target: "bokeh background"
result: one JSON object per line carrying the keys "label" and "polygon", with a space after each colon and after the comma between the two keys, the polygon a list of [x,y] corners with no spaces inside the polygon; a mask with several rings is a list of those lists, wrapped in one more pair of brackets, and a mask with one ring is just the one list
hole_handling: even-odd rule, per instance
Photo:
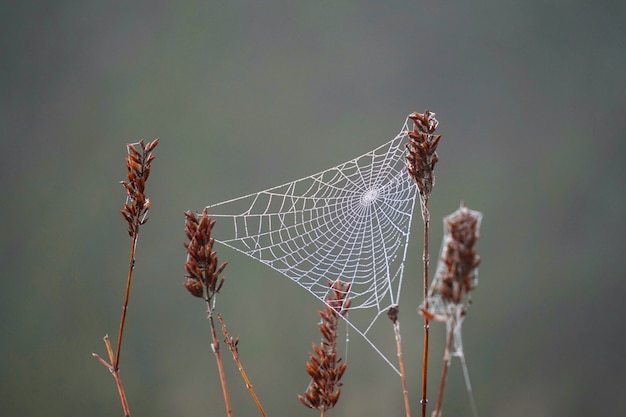
{"label": "bokeh background", "polygon": [[[114,380],[90,353],[106,354],[102,338],[107,332],[115,338],[122,303],[130,243],[122,216],[125,143],[161,137],[148,186],[152,207],[149,223],[142,229],[122,359],[122,374],[133,415],[168,416],[225,415],[203,305],[183,290],[183,212],[303,177],[360,155],[394,137],[411,111],[435,110],[443,136],[432,207],[432,258],[441,238],[440,219],[457,208],[461,200],[485,214],[478,250],[483,259],[478,289],[464,326],[465,351],[480,416],[577,416],[626,414],[625,306],[626,279],[624,253],[626,90],[626,3],[619,1],[269,1],[3,2],[0,6],[1,271],[0,312],[0,416],[121,416]],[[320,340],[316,330],[318,302],[285,277],[223,246],[219,257],[230,262],[218,306],[234,335],[241,335],[240,354],[269,416],[312,415],[295,398],[309,383],[304,368],[311,342]],[[404,415],[399,378],[357,335],[351,335],[344,390],[333,416]],[[421,253],[421,222],[416,214],[400,308],[413,411],[418,413],[421,325],[417,314]],[[459,363],[453,362],[444,414],[471,416]],[[236,416],[259,415],[228,355],[225,362]],[[443,333],[436,325],[431,350],[431,404],[439,374]]]}

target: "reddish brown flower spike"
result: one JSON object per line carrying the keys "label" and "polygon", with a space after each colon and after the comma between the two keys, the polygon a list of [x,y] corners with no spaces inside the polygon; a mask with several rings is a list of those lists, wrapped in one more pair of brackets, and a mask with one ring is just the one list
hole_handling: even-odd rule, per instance
{"label": "reddish brown flower spike", "polygon": [[184,286],[193,296],[203,298],[204,294],[203,287],[200,281],[192,279],[187,279],[187,281],[183,284]]}
{"label": "reddish brown flower spike", "polygon": [[336,351],[337,343],[338,322],[341,315],[346,315],[351,299],[346,299],[350,288],[350,284],[339,281],[333,283],[329,282],[330,290],[326,300],[326,306],[324,310],[319,312],[322,322],[318,327],[323,338],[320,347],[314,343],[312,347],[313,353],[309,353],[309,360],[306,365],[306,372],[313,380],[304,395],[297,395],[300,402],[308,408],[314,408],[320,411],[329,409],[334,407],[340,396],[342,383],[340,381],[347,367],[345,363],[341,364]]}
{"label": "reddish brown flower spike", "polygon": [[219,262],[216,252],[212,250],[215,240],[211,237],[211,233],[216,221],[208,216],[206,208],[199,217],[194,213],[190,211],[185,212],[186,223],[185,224],[185,233],[190,242],[183,243],[187,251],[187,260],[185,264],[186,275],[187,281],[183,284],[188,291],[193,295],[197,297],[205,297],[204,289],[206,289],[206,300],[209,301],[219,292],[225,280],[221,275],[227,265],[227,261],[223,263],[218,267]]}
{"label": "reddish brown flower spike", "polygon": [[158,138],[146,145],[143,139],[136,144],[128,144],[127,149],[126,165],[127,169],[127,181],[120,182],[126,191],[127,198],[122,210],[120,212],[128,224],[128,233],[132,237],[139,231],[139,227],[147,222],[147,217],[150,206],[150,201],[145,194],[145,184],[148,178],[151,168],[151,163],[155,157],[151,152],[160,143]]}
{"label": "reddish brown flower spike", "polygon": [[410,176],[416,184],[421,198],[428,200],[435,184],[434,166],[438,161],[438,156],[436,151],[441,135],[433,135],[439,123],[435,118],[435,113],[426,110],[423,114],[415,112],[409,115],[414,125],[413,130],[408,132],[409,140],[407,144],[406,166]]}
{"label": "reddish brown flower spike", "polygon": [[480,262],[480,258],[473,248],[478,238],[478,231],[480,220],[480,213],[472,211],[463,206],[448,219],[446,225],[449,237],[444,248],[442,260],[445,269],[441,271],[437,288],[441,293],[443,299],[446,303],[458,305],[465,301],[470,292],[476,287],[476,269]]}

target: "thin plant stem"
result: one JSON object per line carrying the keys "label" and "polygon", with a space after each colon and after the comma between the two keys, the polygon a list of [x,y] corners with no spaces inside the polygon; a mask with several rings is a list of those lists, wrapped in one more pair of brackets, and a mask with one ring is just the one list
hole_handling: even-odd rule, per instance
{"label": "thin plant stem", "polygon": [[118,334],[115,358],[113,362],[114,368],[117,370],[119,366],[119,362],[126,317],[129,301],[131,285],[135,263],[135,254],[138,237],[138,228],[133,234],[130,254],[129,267],[125,292],[124,304],[123,305]]}
{"label": "thin plant stem", "polygon": [[[131,416],[127,399],[120,376],[119,369],[116,364],[111,371],[114,377],[120,398],[121,403],[123,408],[124,416],[129,417]],[[113,363],[112,348],[108,334],[104,338],[105,344],[110,357],[111,363]]]}
{"label": "thin plant stem", "polygon": [[187,259],[185,263],[187,281],[182,285],[194,296],[204,299],[207,305],[207,317],[209,321],[212,339],[211,347],[216,359],[227,415],[232,417],[232,410],[224,372],[219,343],[216,332],[213,316],[216,298],[225,280],[221,274],[227,265],[227,261],[218,266],[219,261],[216,252],[212,249],[216,240],[210,236],[216,221],[209,218],[206,207],[200,217],[191,211],[185,212],[185,233],[189,241],[184,244],[187,251]]}
{"label": "thin plant stem", "polygon": [[125,417],[129,417],[131,416],[125,392],[121,380],[119,372],[119,365],[122,342],[128,305],[135,262],[135,254],[139,228],[133,234],[130,255],[129,266],[124,302],[122,310],[122,315],[120,321],[115,356],[113,353],[108,334],[104,339],[111,362],[111,371],[114,377],[124,412]]}
{"label": "thin plant stem", "polygon": [[226,380],[222,361],[220,352],[219,341],[215,329],[213,315],[213,309],[211,305],[211,301],[207,299],[208,311],[208,316],[210,324],[212,338],[212,342],[211,346],[216,358],[217,365],[226,409],[227,416],[232,417],[232,409],[229,396],[229,392],[226,384]]}
{"label": "thin plant stem", "polygon": [[396,305],[389,308],[387,314],[393,324],[394,332],[396,343],[397,352],[400,374],[403,395],[405,408],[406,417],[411,417],[410,408],[410,404],[406,380],[406,373],[404,365],[401,340],[400,325],[398,318],[399,312],[399,307]]}
{"label": "thin plant stem", "polygon": [[126,396],[124,391],[119,372],[120,355],[123,337],[126,315],[129,303],[131,283],[135,264],[135,254],[140,227],[148,221],[148,214],[150,207],[150,201],[145,194],[145,185],[151,170],[151,163],[155,157],[152,152],[159,142],[158,138],[146,144],[143,139],[137,143],[127,145],[126,167],[127,171],[127,181],[120,182],[126,191],[126,201],[120,213],[127,222],[129,235],[132,239],[124,302],[119,328],[116,349],[114,354],[108,334],[104,338],[109,358],[109,363],[96,354],[92,354],[113,374],[121,401],[125,417],[131,417]]}
{"label": "thin plant stem", "polygon": [[401,376],[401,380],[404,402],[405,407],[406,417],[411,417],[410,409],[410,405],[408,392],[406,380],[406,374],[404,366],[402,348],[400,332],[400,328],[399,321],[397,321],[393,324],[396,341],[397,353],[399,365]]}
{"label": "thin plant stem", "polygon": [[473,415],[477,414],[466,365],[463,354],[460,327],[470,301],[469,293],[475,289],[477,283],[476,276],[476,269],[480,262],[480,258],[474,250],[475,243],[478,238],[478,230],[482,216],[480,212],[470,210],[462,204],[460,208],[452,214],[446,217],[444,223],[446,227],[440,267],[433,286],[444,305],[443,312],[433,315],[429,315],[427,310],[423,310],[425,318],[444,321],[446,324],[447,336],[443,360],[443,366],[437,402],[433,417],[441,417],[444,392],[452,355],[451,351],[453,338],[455,342],[454,355],[460,357],[472,408]]}
{"label": "thin plant stem", "polygon": [[447,378],[448,370],[450,366],[451,358],[451,348],[453,337],[454,332],[456,325],[456,318],[453,314],[448,317],[448,331],[445,348],[443,359],[443,364],[438,396],[436,407],[432,417],[440,417],[442,409],[444,392]]}
{"label": "thin plant stem", "polygon": [[234,339],[230,336],[228,332],[225,324],[221,315],[219,313],[217,316],[222,328],[223,333],[227,344],[228,345],[232,355],[245,383],[246,387],[249,391],[262,416],[266,417],[266,414],[250,381],[240,361],[237,346],[239,338]]}
{"label": "thin plant stem", "polygon": [[96,354],[91,354],[95,357],[105,366],[109,369],[115,380],[123,411],[125,417],[130,417],[131,415],[126,395],[124,390],[119,371],[119,361],[127,309],[129,301],[131,284],[135,261],[135,253],[139,228],[133,234],[130,255],[129,270],[128,272],[124,303],[119,328],[115,355],[108,334],[103,338],[106,347],[110,362],[106,361]]}
{"label": "thin plant stem", "polygon": [[[428,302],[428,293],[429,287],[428,283],[429,249],[429,230],[430,216],[428,208],[428,200],[435,184],[434,168],[439,159],[436,151],[441,135],[434,135],[438,123],[433,112],[426,110],[423,114],[415,112],[407,116],[413,123],[413,129],[408,132],[409,142],[406,146],[408,153],[406,157],[406,166],[409,174],[418,188],[421,209],[424,226],[423,267],[424,271],[423,280],[423,297],[422,312],[427,312],[429,307]],[[421,407],[421,416],[426,417],[427,397],[427,380],[429,337],[429,317],[424,313],[424,342],[422,368],[422,396],[420,401]]]}
{"label": "thin plant stem", "polygon": [[92,354],[99,362],[109,369],[115,380],[118,392],[123,409],[124,416],[129,417],[131,416],[129,408],[128,403],[119,372],[119,369],[113,366],[114,360],[113,350],[111,345],[109,336],[105,335],[103,339],[105,343],[109,357],[110,363],[103,359],[98,355],[92,352]]}
{"label": "thin plant stem", "polygon": [[[423,307],[424,311],[428,311],[429,306],[428,302],[429,252],[429,232],[430,214],[428,208],[428,198],[420,199],[424,228],[423,267],[424,272],[423,279]],[[422,397],[420,401],[421,407],[421,416],[426,417],[427,397],[427,383],[428,365],[429,343],[429,318],[427,314],[423,314],[424,320],[423,324],[424,328],[424,342],[423,349],[422,372]]]}
{"label": "thin plant stem", "polygon": [[123,408],[124,416],[127,417],[131,417],[131,415],[125,392],[122,384],[121,377],[119,373],[119,371],[115,371],[113,375],[116,382],[117,389],[120,396],[120,400]]}

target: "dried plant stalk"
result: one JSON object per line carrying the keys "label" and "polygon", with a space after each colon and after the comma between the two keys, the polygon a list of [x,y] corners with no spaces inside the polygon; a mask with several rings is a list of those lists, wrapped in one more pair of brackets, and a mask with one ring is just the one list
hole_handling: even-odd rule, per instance
{"label": "dried plant stalk", "polygon": [[150,201],[145,194],[145,185],[151,170],[151,163],[155,157],[152,152],[159,142],[158,138],[147,144],[142,140],[138,143],[140,150],[132,144],[127,145],[128,152],[126,159],[128,181],[122,181],[120,182],[127,191],[127,198],[123,208],[120,212],[127,222],[129,235],[132,239],[129,266],[125,296],[118,336],[114,367],[117,369],[119,364],[123,333],[129,298],[133,272],[135,264],[135,253],[139,230],[140,227],[147,222],[150,205]]}
{"label": "dried plant stalk", "polygon": [[[406,146],[408,153],[406,157],[406,164],[408,172],[418,188],[422,217],[424,225],[423,269],[423,302],[427,309],[429,262],[429,231],[430,215],[428,207],[428,201],[435,184],[434,166],[439,161],[436,151],[441,135],[434,135],[438,123],[433,112],[427,110],[422,114],[415,112],[409,115],[414,125],[413,130],[408,132],[409,142]],[[427,386],[429,335],[429,318],[424,314],[424,341],[422,367],[422,393],[420,401],[422,417],[426,417],[427,397]]]}
{"label": "dried plant stalk", "polygon": [[239,353],[238,349],[239,337],[235,338],[231,337],[227,330],[226,326],[221,315],[219,313],[217,316],[222,328],[222,331],[225,338],[224,340],[226,344],[227,344],[235,362],[244,380],[246,387],[249,391],[262,416],[266,417],[266,414],[250,381],[243,367],[239,358]]}
{"label": "dried plant stalk", "polygon": [[306,368],[307,373],[311,376],[312,381],[304,395],[298,395],[298,399],[307,407],[317,409],[320,413],[320,417],[325,416],[325,412],[335,406],[340,396],[342,383],[340,381],[346,369],[347,365],[338,357],[337,350],[338,324],[341,316],[346,314],[351,304],[351,299],[346,298],[351,284],[337,281],[333,283],[329,282],[330,291],[326,301],[327,305],[324,310],[318,312],[322,320],[318,327],[322,336],[321,345],[312,344],[313,353],[310,353]]}
{"label": "dried plant stalk", "polygon": [[[448,238],[443,249],[441,264],[437,278],[431,291],[438,293],[443,303],[445,313],[443,317],[432,316],[433,318],[445,321],[447,328],[447,337],[444,354],[442,371],[437,402],[433,417],[441,417],[444,394],[449,366],[451,361],[451,352],[452,340],[466,313],[466,308],[469,303],[469,296],[476,286],[476,269],[480,263],[480,258],[474,250],[474,246],[479,236],[478,231],[481,217],[480,213],[473,211],[462,205],[460,209],[446,219],[447,234]],[[477,414],[475,405],[472,398],[473,413]]]}
{"label": "dried plant stalk", "polygon": [[120,181],[126,191],[126,202],[120,212],[126,221],[128,234],[132,239],[124,302],[118,333],[116,350],[114,354],[108,334],[104,338],[109,359],[109,363],[95,353],[91,354],[108,368],[114,377],[125,416],[130,417],[130,411],[119,372],[120,356],[126,317],[135,262],[135,254],[140,227],[147,222],[150,202],[145,193],[145,186],[151,170],[151,164],[155,157],[152,152],[159,142],[158,138],[146,144],[143,139],[137,143],[127,145],[127,155],[126,159],[127,181]]}
{"label": "dried plant stalk", "polygon": [[388,316],[393,324],[395,338],[400,372],[402,389],[405,408],[406,417],[411,417],[410,408],[410,404],[406,379],[406,375],[403,358],[400,329],[400,326],[398,318],[399,312],[399,308],[397,305],[389,308],[388,311]]}
{"label": "dried plant stalk", "polygon": [[208,216],[206,208],[200,217],[190,211],[185,212],[186,221],[185,232],[189,242],[184,244],[187,251],[187,260],[185,264],[187,281],[182,285],[195,297],[203,298],[207,305],[207,315],[210,325],[212,339],[211,348],[215,355],[227,414],[232,417],[232,410],[221,357],[219,341],[215,330],[214,319],[215,299],[225,280],[221,274],[227,265],[226,261],[218,266],[219,262],[217,255],[213,248],[215,241],[211,236],[211,232],[216,222]]}

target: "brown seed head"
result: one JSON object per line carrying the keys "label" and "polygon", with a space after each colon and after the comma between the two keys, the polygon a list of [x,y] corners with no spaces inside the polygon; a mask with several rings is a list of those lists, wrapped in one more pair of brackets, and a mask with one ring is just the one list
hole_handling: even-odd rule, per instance
{"label": "brown seed head", "polygon": [[446,225],[448,237],[441,260],[445,267],[440,272],[436,289],[440,292],[445,303],[459,305],[467,300],[469,293],[476,287],[476,269],[480,262],[480,258],[474,250],[474,245],[478,238],[478,230],[480,219],[480,213],[470,210],[462,205],[461,208],[446,219]]}
{"label": "brown seed head", "polygon": [[439,123],[435,118],[435,113],[426,110],[423,114],[415,112],[409,115],[414,125],[413,130],[408,132],[409,140],[407,144],[406,166],[410,176],[416,184],[419,192],[422,199],[428,199],[435,184],[434,166],[438,161],[438,156],[436,151],[441,135],[433,135]]}
{"label": "brown seed head", "polygon": [[128,233],[132,238],[139,230],[140,226],[146,223],[148,219],[147,215],[150,207],[150,201],[145,194],[145,184],[149,176],[151,168],[151,163],[155,157],[152,153],[153,149],[159,144],[158,138],[146,145],[143,139],[139,142],[135,144],[127,144],[127,151],[126,163],[127,171],[127,181],[120,182],[125,189],[127,194],[126,201],[123,208],[120,212],[128,224]]}
{"label": "brown seed head", "polygon": [[336,352],[339,316],[346,314],[351,303],[351,299],[346,299],[350,288],[350,284],[339,281],[333,283],[329,282],[330,291],[326,300],[327,305],[324,310],[318,312],[322,320],[318,327],[322,336],[322,341],[321,345],[312,344],[313,352],[309,354],[309,360],[306,365],[306,372],[313,380],[304,395],[298,395],[298,399],[307,407],[316,409],[320,411],[329,409],[335,406],[340,396],[342,383],[340,381],[347,367],[338,356]]}
{"label": "brown seed head", "polygon": [[213,220],[208,216],[206,208],[199,217],[194,213],[190,211],[185,212],[186,221],[185,226],[185,233],[190,242],[183,243],[187,251],[187,260],[185,264],[186,276],[187,280],[183,285],[192,295],[210,300],[218,293],[222,286],[225,278],[221,274],[227,265],[227,261],[218,266],[219,263],[217,255],[213,248],[215,240],[211,236],[211,231],[215,224],[215,220]]}

